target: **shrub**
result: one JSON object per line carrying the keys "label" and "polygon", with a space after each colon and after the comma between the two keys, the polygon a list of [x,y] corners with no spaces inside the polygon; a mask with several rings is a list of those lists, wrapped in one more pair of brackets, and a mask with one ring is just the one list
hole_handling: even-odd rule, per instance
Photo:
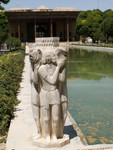
{"label": "shrub", "polygon": [[16,50],[20,49],[21,45],[21,43],[20,39],[13,37],[9,37],[6,42],[7,45],[10,50]]}
{"label": "shrub", "polygon": [[[4,41],[5,43],[6,38],[7,39],[9,31],[9,27],[7,18],[5,14],[5,12],[0,12],[0,46]],[[0,7],[1,7],[1,6],[0,5]]]}
{"label": "shrub", "polygon": [[19,52],[11,52],[8,54],[4,54],[4,55],[0,57],[0,136],[4,136],[7,133],[10,122],[10,121],[14,115],[15,106],[19,103],[16,96],[19,88],[19,84],[21,80],[21,77],[24,65],[24,51],[22,51],[22,57],[21,57]]}

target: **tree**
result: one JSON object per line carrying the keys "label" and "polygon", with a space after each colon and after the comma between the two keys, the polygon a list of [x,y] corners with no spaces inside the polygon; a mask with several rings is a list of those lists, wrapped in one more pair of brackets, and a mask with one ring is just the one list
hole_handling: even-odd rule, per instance
{"label": "tree", "polygon": [[101,27],[100,25],[102,21],[102,12],[99,10],[92,10],[94,11],[89,11],[81,12],[77,19],[76,26],[76,30],[78,34],[83,36],[88,37],[88,36],[92,38],[94,42],[95,42],[95,41],[100,39],[100,37],[102,37]]}
{"label": "tree", "polygon": [[0,15],[0,45],[7,39],[9,31],[9,27],[7,17],[5,16],[5,12],[1,12]]}
{"label": "tree", "polygon": [[110,36],[112,37],[113,35],[113,11],[111,10],[106,10],[103,14],[103,21],[101,25],[101,29],[103,33],[106,38],[106,43],[107,43]]}
{"label": "tree", "polygon": [[11,0],[0,0],[0,5],[1,3],[1,2],[5,4],[6,4]]}
{"label": "tree", "polygon": [[100,26],[102,22],[102,12],[99,10],[94,10],[88,15],[87,22],[89,36],[93,39],[94,43],[96,40],[98,41],[102,35],[101,30],[101,26]]}
{"label": "tree", "polygon": [[3,8],[0,4],[0,10],[4,10],[4,6]]}
{"label": "tree", "polygon": [[[5,17],[5,12],[0,12],[0,46],[1,48],[1,44],[7,39],[9,30],[8,21],[6,15]],[[11,0],[0,0],[0,4],[2,3],[6,4]],[[4,10],[4,8],[0,5],[0,10]]]}
{"label": "tree", "polygon": [[78,35],[87,36],[88,35],[88,31],[87,33],[88,29],[86,21],[87,22],[88,13],[89,15],[91,11],[84,11],[80,13],[76,21],[76,33],[77,31]]}
{"label": "tree", "polygon": [[0,0],[0,10],[4,10],[4,7],[1,6],[1,3],[7,4],[10,0]]}

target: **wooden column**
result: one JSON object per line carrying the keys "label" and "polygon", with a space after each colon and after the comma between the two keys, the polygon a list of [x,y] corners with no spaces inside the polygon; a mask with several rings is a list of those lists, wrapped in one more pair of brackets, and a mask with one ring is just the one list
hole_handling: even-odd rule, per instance
{"label": "wooden column", "polygon": [[20,20],[18,20],[18,37],[20,40]]}
{"label": "wooden column", "polygon": [[52,17],[50,20],[50,36],[53,37],[53,28]]}
{"label": "wooden column", "polygon": [[66,20],[64,18],[64,24],[63,25],[64,31],[63,36],[64,34],[63,38],[63,41],[65,41],[66,33]]}
{"label": "wooden column", "polygon": [[36,37],[36,17],[34,20],[34,41]]}
{"label": "wooden column", "polygon": [[67,42],[69,42],[69,21],[67,16]]}

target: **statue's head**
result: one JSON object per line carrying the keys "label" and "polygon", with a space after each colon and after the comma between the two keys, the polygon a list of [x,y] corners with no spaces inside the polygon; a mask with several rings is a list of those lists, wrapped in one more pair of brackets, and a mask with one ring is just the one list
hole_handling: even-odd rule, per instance
{"label": "statue's head", "polygon": [[66,52],[65,48],[59,47],[55,50],[55,56],[56,54],[57,61],[61,61],[61,62],[65,63],[67,59],[67,50]]}
{"label": "statue's head", "polygon": [[41,60],[42,56],[42,53],[40,49],[36,49],[38,50],[35,50],[31,52],[30,51],[29,57],[32,64],[36,64],[37,63]]}
{"label": "statue's head", "polygon": [[49,51],[45,51],[42,56],[42,63],[45,64],[49,64],[53,63],[54,65],[56,62],[56,57],[54,53],[55,52]]}

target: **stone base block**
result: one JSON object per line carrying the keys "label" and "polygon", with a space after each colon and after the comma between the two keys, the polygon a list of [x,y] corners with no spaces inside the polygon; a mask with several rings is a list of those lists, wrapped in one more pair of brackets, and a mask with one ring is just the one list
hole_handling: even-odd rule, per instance
{"label": "stone base block", "polygon": [[33,139],[33,140],[32,144],[38,147],[48,148],[57,147],[61,147],[69,143],[70,143],[69,135],[66,135],[66,133],[63,137],[63,138],[57,140],[57,142],[53,142],[51,139],[51,142],[47,143],[47,141],[43,138],[37,139]]}

